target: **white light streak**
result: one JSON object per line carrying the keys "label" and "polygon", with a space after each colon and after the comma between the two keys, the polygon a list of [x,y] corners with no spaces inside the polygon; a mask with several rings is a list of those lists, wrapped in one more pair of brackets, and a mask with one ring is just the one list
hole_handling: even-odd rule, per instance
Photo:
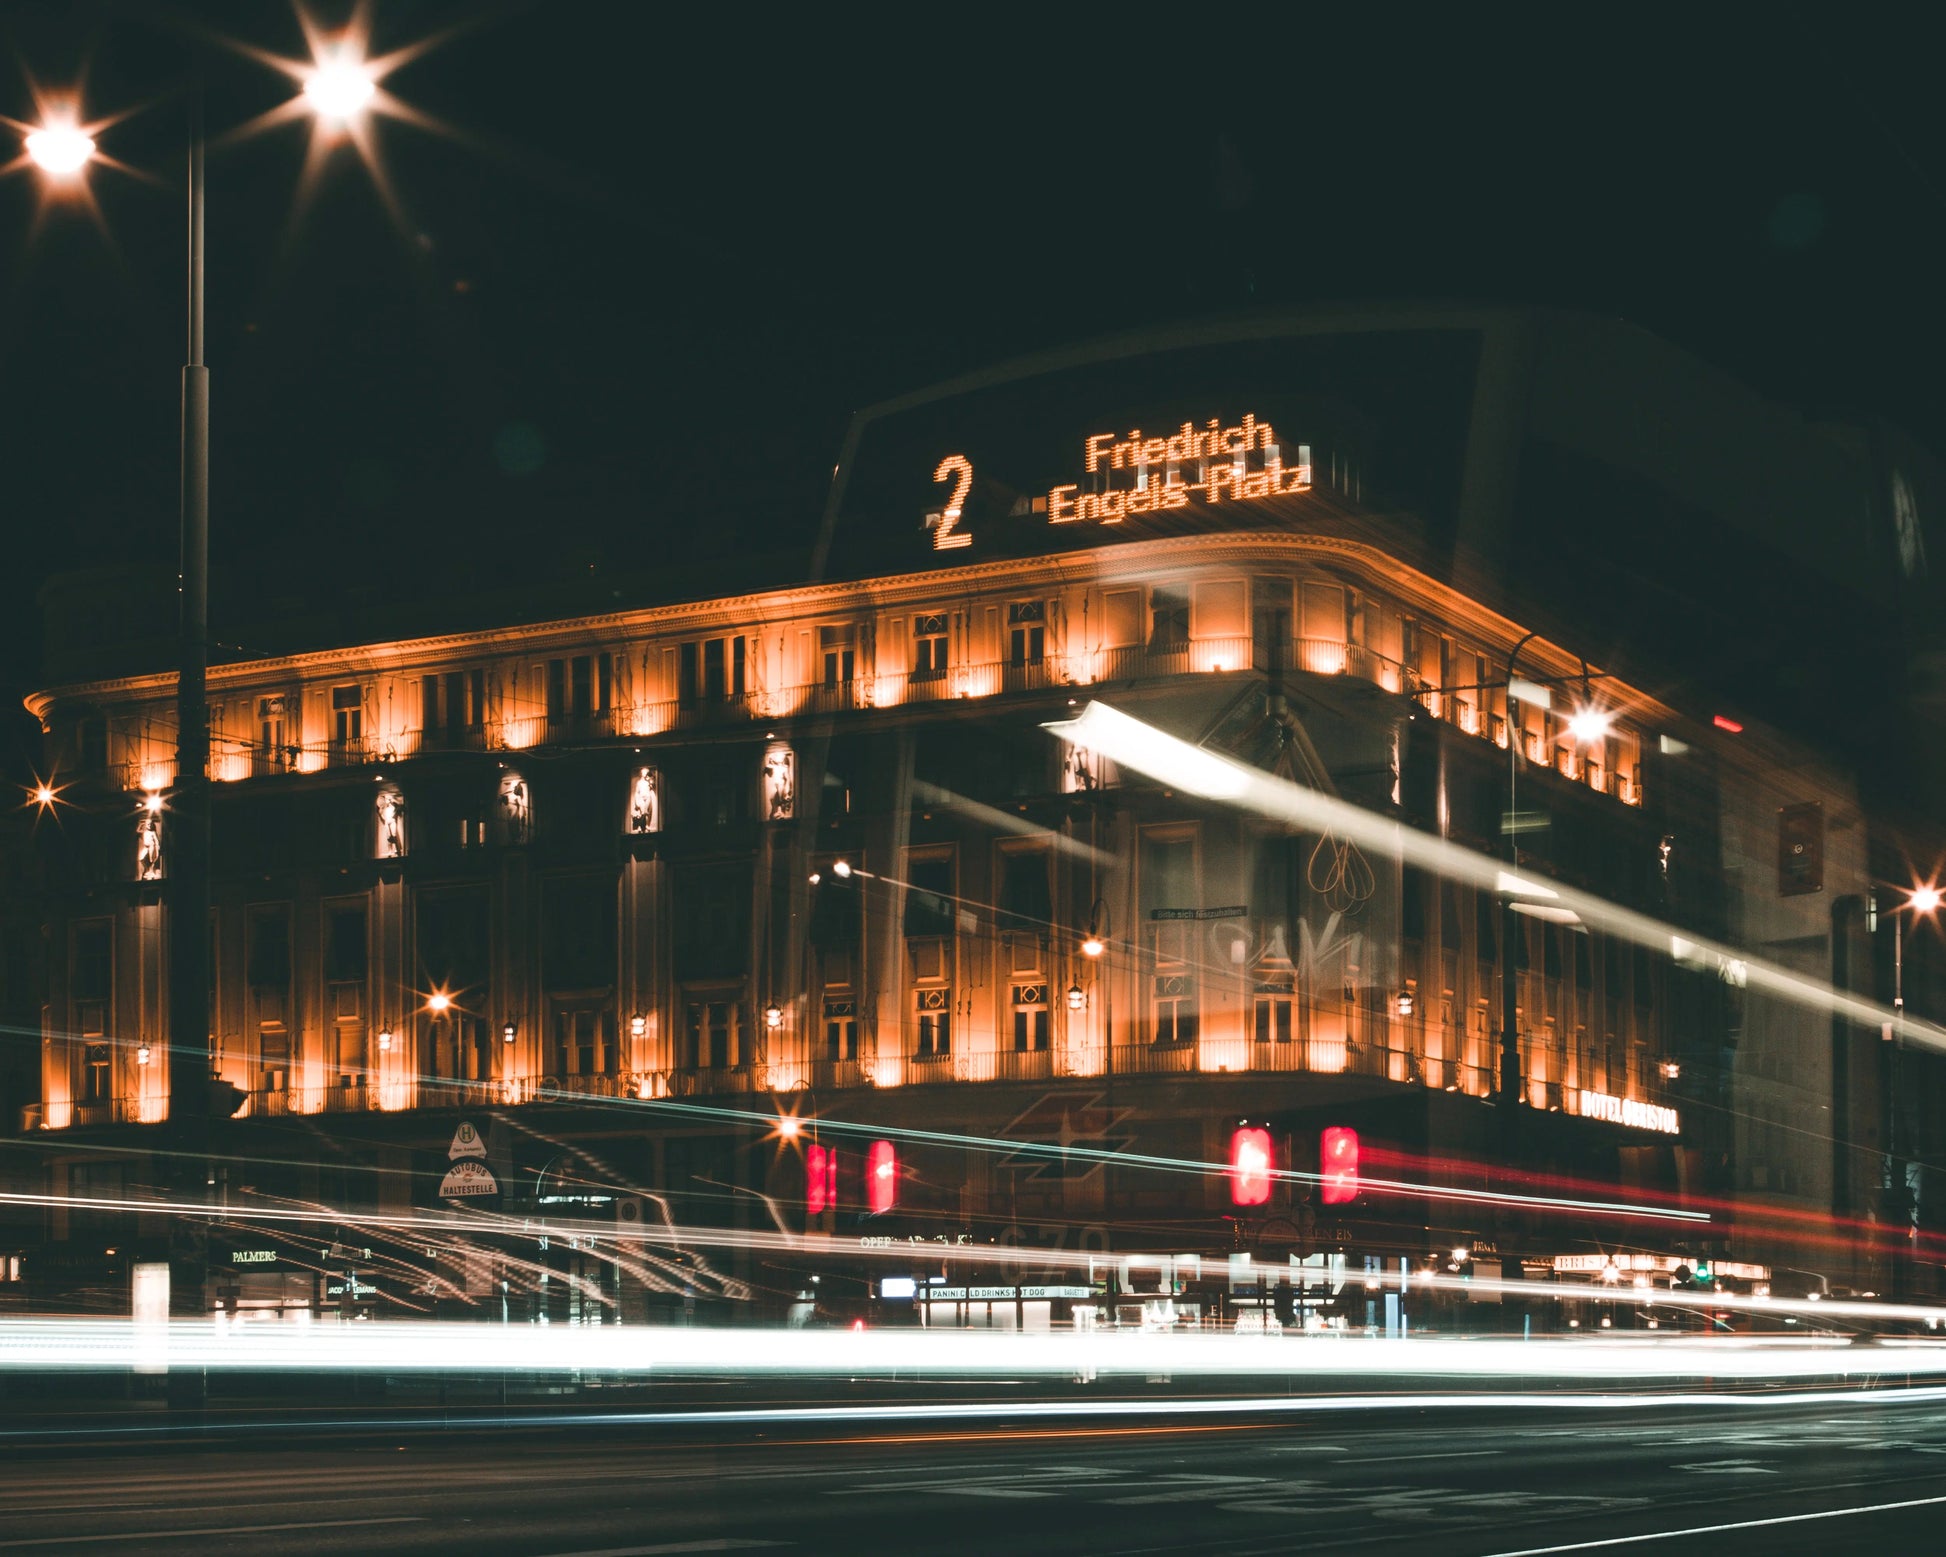
{"label": "white light streak", "polygon": [[1199,748],[1099,703],[1090,703],[1077,719],[1043,724],[1054,737],[1084,746],[1150,778],[1313,832],[1326,833],[1438,876],[1498,893],[1534,891],[1575,912],[1590,927],[1661,954],[1680,941],[1692,956],[1723,970],[1740,969],[1747,987],[1872,1028],[1900,1019],[1905,1041],[1946,1053],[1946,1028],[1908,1015],[1898,1019],[1890,1008],[1734,948],[1682,930],[1588,892],[1557,883],[1546,885],[1506,875],[1503,863],[1430,834],[1419,832],[1349,803]]}
{"label": "white light streak", "polygon": [[1632,1339],[1611,1333],[1542,1340],[1356,1337],[1339,1334],[1241,1335],[1202,1332],[1058,1331],[1039,1333],[899,1328],[822,1331],[761,1327],[521,1325],[377,1320],[351,1325],[254,1324],[174,1319],[164,1330],[121,1319],[39,1318],[0,1321],[0,1372],[125,1371],[143,1364],[228,1372],[599,1372],[647,1377],[968,1379],[1029,1376],[1070,1381],[1076,1374],[1249,1379],[1300,1376],[1321,1386],[1343,1379],[1525,1381],[1533,1384],[1677,1387],[1703,1381],[1862,1383],[1888,1375],[1946,1379],[1946,1344],[1917,1342],[1862,1351],[1840,1342],[1662,1335]]}

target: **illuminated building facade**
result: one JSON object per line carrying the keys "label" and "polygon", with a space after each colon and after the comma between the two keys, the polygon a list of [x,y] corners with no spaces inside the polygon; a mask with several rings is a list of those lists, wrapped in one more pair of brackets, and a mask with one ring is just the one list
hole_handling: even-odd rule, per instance
{"label": "illuminated building facade", "polygon": [[[1544,391],[1580,322],[1521,315],[1388,314],[1135,341],[954,386],[861,416],[815,544],[794,575],[728,598],[693,590],[587,616],[253,659],[210,671],[216,818],[212,1071],[237,1091],[233,1149],[281,1160],[286,1199],[373,1209],[454,1200],[447,1140],[477,1120],[487,1178],[507,1207],[660,1196],[681,1220],[750,1222],[760,1190],[827,1231],[1219,1255],[1239,1247],[1393,1261],[1461,1245],[1516,1261],[1594,1246],[1573,1216],[1402,1196],[1333,1205],[1298,1181],[1233,1194],[1235,1139],[1299,1175],[1318,1175],[1325,1134],[1364,1138],[1370,1173],[1464,1185],[1487,1171],[1719,1210],[1712,1225],[1626,1234],[1649,1257],[1699,1250],[1864,1277],[1851,1245],[1813,1250],[1723,1202],[1859,1216],[1871,1204],[1879,1059],[1828,1013],[1757,995],[1722,941],[1857,989],[1874,989],[1874,845],[1855,768],[1706,661],[1692,680],[1671,681],[1665,657],[1702,652],[1687,620],[1715,588],[1651,592],[1580,533],[1617,490],[1591,477],[1584,404]],[[72,1185],[104,1182],[101,1155],[62,1157],[62,1134],[128,1145],[168,1116],[164,987],[173,681],[167,672],[66,682],[32,699],[68,800],[58,840],[77,876],[51,933],[37,1127]],[[1523,892],[1440,875],[1358,839],[1226,804],[1221,787],[1070,738],[1097,706],[1198,755],[1291,785],[1696,935],[1643,945]],[[1523,561],[1537,503],[1587,561],[1567,589]],[[1149,1174],[1107,1160],[1118,1152],[1217,1169]],[[787,1113],[821,1139],[775,1143],[760,1123]]]}

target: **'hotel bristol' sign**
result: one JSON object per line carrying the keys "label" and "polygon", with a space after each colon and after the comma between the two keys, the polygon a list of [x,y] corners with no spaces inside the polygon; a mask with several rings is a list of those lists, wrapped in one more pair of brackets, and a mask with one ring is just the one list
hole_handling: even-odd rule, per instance
{"label": "'hotel bristol' sign", "polygon": [[1675,1135],[1680,1133],[1679,1117],[1676,1109],[1584,1089],[1579,1091],[1579,1113],[1581,1117],[1601,1119],[1628,1127]]}

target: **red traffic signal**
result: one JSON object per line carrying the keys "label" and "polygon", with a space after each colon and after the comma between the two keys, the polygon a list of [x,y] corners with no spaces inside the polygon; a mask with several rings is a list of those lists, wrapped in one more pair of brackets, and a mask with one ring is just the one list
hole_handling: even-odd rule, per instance
{"label": "red traffic signal", "polygon": [[1268,1129],[1260,1127],[1240,1127],[1232,1133],[1229,1174],[1232,1203],[1238,1206],[1253,1206],[1265,1204],[1270,1199],[1273,1163],[1271,1138]]}
{"label": "red traffic signal", "polygon": [[809,1215],[815,1216],[829,1209],[835,1210],[837,1206],[838,1152],[834,1149],[828,1149],[817,1143],[813,1143],[807,1147],[805,1155],[806,1179],[806,1210]]}
{"label": "red traffic signal", "polygon": [[1321,1134],[1321,1166],[1322,1180],[1320,1200],[1325,1204],[1345,1204],[1354,1200],[1359,1192],[1359,1140],[1356,1130],[1348,1127],[1328,1127]]}
{"label": "red traffic signal", "polygon": [[871,1213],[880,1214],[890,1211],[896,1205],[898,1189],[898,1161],[896,1149],[891,1141],[879,1140],[871,1146],[867,1161],[867,1200]]}

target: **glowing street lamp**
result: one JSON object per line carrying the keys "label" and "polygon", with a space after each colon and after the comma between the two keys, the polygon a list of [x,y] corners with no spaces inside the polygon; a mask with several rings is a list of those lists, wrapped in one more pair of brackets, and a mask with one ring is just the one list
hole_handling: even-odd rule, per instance
{"label": "glowing street lamp", "polygon": [[375,81],[362,61],[341,56],[323,64],[304,81],[303,94],[314,113],[328,122],[343,123],[355,117],[370,103],[376,92]]}
{"label": "glowing street lamp", "polygon": [[1578,744],[1592,745],[1605,739],[1611,732],[1614,721],[1611,713],[1589,705],[1577,709],[1567,720],[1567,730]]}
{"label": "glowing street lamp", "polygon": [[25,136],[25,148],[28,156],[43,172],[55,178],[66,178],[78,173],[95,154],[96,146],[92,137],[73,125],[49,125]]}
{"label": "glowing street lamp", "polygon": [[427,1009],[434,1013],[438,1014],[446,1012],[452,1004],[452,997],[444,991],[435,991],[427,999]]}

